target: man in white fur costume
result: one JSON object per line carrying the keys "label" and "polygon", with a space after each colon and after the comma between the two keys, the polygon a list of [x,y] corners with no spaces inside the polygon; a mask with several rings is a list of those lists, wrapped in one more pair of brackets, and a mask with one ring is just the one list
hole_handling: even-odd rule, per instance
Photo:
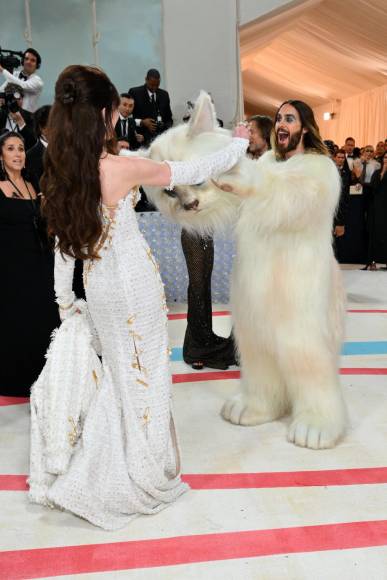
{"label": "man in white fur costume", "polygon": [[[339,353],[342,335],[344,300],[340,272],[332,251],[331,236],[333,219],[340,192],[340,180],[336,167],[328,156],[309,106],[299,101],[286,101],[277,111],[273,136],[273,149],[256,161],[245,158],[232,170],[216,181],[188,187],[177,187],[170,193],[158,190],[152,191],[152,198],[162,212],[191,230],[203,232],[216,230],[220,224],[236,219],[237,255],[234,264],[231,297],[234,328],[241,359],[242,375],[240,393],[225,403],[221,413],[226,420],[239,425],[258,425],[291,414],[287,440],[300,446],[316,449],[333,447],[345,431],[346,415],[338,375]],[[155,140],[150,150],[150,156],[155,159],[191,159],[222,148],[230,139],[230,133],[217,127],[215,111],[207,94],[201,92],[189,124],[176,127]]]}

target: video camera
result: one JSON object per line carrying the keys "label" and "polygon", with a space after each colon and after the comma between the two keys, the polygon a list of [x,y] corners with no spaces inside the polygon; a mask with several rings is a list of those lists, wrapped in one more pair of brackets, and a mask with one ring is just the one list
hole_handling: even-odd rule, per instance
{"label": "video camera", "polygon": [[20,67],[23,57],[23,52],[4,49],[0,48],[0,65],[12,74],[14,69]]}
{"label": "video camera", "polygon": [[7,86],[5,89],[5,91],[0,93],[0,100],[3,99],[5,103],[1,107],[1,109],[5,110],[9,113],[15,113],[19,111],[18,99],[22,98],[22,93],[13,85],[9,91]]}

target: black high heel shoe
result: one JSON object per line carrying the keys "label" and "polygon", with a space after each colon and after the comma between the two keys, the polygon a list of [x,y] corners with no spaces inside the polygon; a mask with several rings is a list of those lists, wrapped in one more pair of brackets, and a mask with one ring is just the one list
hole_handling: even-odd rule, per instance
{"label": "black high heel shoe", "polygon": [[371,262],[361,269],[363,271],[369,270],[370,271],[376,271],[377,269],[376,263],[377,262],[373,261]]}
{"label": "black high heel shoe", "polygon": [[202,370],[204,367],[204,363],[201,361],[196,361],[190,364],[194,370]]}

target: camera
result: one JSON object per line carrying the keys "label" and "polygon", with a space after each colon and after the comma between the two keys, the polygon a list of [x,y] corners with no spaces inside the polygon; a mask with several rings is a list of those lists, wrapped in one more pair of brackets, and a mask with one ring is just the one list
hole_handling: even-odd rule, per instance
{"label": "camera", "polygon": [[0,93],[0,99],[4,99],[4,104],[1,108],[8,113],[17,113],[20,109],[17,101],[23,96],[21,92],[14,86],[9,88],[12,89],[7,91],[8,87],[6,87],[5,92]]}
{"label": "camera", "polygon": [[23,56],[23,52],[4,49],[0,48],[0,65],[5,69],[12,73],[14,69],[20,67]]}

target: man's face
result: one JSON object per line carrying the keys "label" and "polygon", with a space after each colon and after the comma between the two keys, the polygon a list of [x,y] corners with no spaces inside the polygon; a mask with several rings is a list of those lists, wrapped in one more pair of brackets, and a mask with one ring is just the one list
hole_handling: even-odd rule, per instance
{"label": "man's face", "polygon": [[302,143],[303,133],[305,132],[302,126],[298,111],[291,104],[284,104],[277,114],[275,122],[275,136],[276,148],[279,154],[284,158],[287,158],[288,154],[296,150]]}
{"label": "man's face", "polygon": [[153,93],[154,92],[159,88],[160,83],[160,79],[151,77],[145,79],[146,85],[148,90]]}
{"label": "man's face", "polygon": [[33,74],[36,70],[37,66],[37,60],[36,56],[31,53],[27,52],[24,57],[23,69],[25,73],[29,75]]}
{"label": "man's face", "polygon": [[375,156],[377,157],[382,157],[385,151],[384,143],[385,142],[381,141],[377,143],[375,151]]}
{"label": "man's face", "polygon": [[248,124],[249,134],[250,134],[249,139],[249,149],[251,153],[260,152],[266,149],[267,145],[266,140],[262,137],[262,133],[255,120],[253,120]]}
{"label": "man's face", "polygon": [[129,99],[125,97],[121,97],[120,101],[119,110],[120,114],[125,118],[130,117],[128,116],[132,114],[134,107],[134,99]]}
{"label": "man's face", "polygon": [[336,162],[337,167],[342,168],[344,164],[345,158],[345,154],[343,153],[337,153],[334,158],[335,164]]}
{"label": "man's face", "polygon": [[352,139],[347,139],[345,142],[345,150],[348,155],[352,155],[355,145],[355,141]]}

